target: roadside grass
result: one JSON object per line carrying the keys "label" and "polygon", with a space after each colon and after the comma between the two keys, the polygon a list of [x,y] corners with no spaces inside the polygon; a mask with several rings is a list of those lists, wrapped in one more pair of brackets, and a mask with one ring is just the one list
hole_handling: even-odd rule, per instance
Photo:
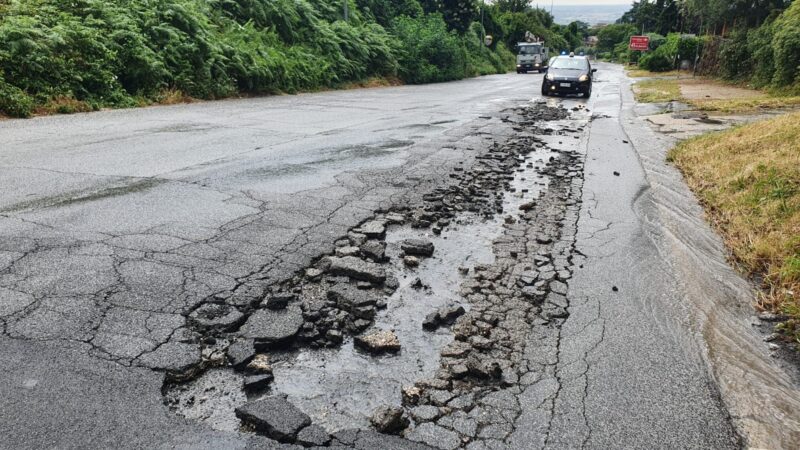
{"label": "roadside grass", "polygon": [[697,110],[725,114],[741,114],[756,113],[766,110],[772,110],[800,108],[800,97],[789,92],[778,92],[757,90],[745,84],[704,77],[680,77],[688,73],[677,71],[658,73],[638,69],[628,70],[628,76],[635,78],[640,77],[660,77],[639,81],[632,86],[638,102],[653,103],[672,101],[685,102]]}
{"label": "roadside grass", "polygon": [[737,99],[722,99],[700,100],[690,100],[689,103],[698,110],[710,112],[719,112],[728,114],[739,113],[749,113],[756,112],[767,109],[783,109],[800,107],[800,96],[793,96],[789,97],[772,97]]}
{"label": "roadside grass", "polygon": [[636,100],[643,103],[654,103],[674,101],[683,101],[678,80],[672,79],[652,79],[638,82],[633,85],[633,88]]}
{"label": "roadside grass", "polygon": [[800,125],[800,111],[758,122],[725,131],[708,134],[685,141],[669,153],[668,160],[677,166],[705,208],[709,219],[722,236],[742,270],[754,279],[760,281],[763,289],[758,302],[762,308],[788,314],[791,319],[779,326],[800,343]]}
{"label": "roadside grass", "polygon": [[87,112],[95,110],[91,105],[83,101],[77,100],[71,97],[65,96],[60,96],[52,99],[45,104],[35,109],[34,114],[39,115],[66,114],[70,114],[82,112]]}
{"label": "roadside grass", "polygon": [[629,77],[636,78],[651,77],[668,78],[672,77],[674,78],[678,78],[682,76],[691,76],[691,73],[677,70],[666,72],[652,72],[647,70],[636,68],[630,68],[626,70]]}

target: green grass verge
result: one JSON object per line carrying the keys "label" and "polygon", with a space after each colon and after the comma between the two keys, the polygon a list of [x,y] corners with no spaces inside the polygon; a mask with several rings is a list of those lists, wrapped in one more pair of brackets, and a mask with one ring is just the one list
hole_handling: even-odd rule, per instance
{"label": "green grass verge", "polygon": [[689,185],[705,207],[710,221],[721,234],[740,266],[755,279],[762,280],[763,294],[759,301],[762,307],[782,312],[792,318],[781,327],[800,342],[800,126],[800,113],[792,113],[722,132],[714,133],[688,140],[671,151],[668,158],[683,172]]}

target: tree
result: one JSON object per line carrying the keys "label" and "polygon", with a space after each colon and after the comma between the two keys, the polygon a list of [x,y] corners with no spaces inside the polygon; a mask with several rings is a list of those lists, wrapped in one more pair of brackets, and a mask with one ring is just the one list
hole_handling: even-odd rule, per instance
{"label": "tree", "polygon": [[531,0],[498,0],[493,3],[499,11],[504,12],[524,12],[531,9]]}
{"label": "tree", "polygon": [[631,36],[636,34],[638,31],[636,26],[629,24],[612,24],[601,28],[598,32],[598,42],[597,47],[599,52],[610,52],[614,51],[614,47],[619,43],[627,43]]}
{"label": "tree", "polygon": [[421,3],[426,13],[433,13],[437,12],[441,13],[445,21],[451,29],[458,31],[460,33],[464,33],[473,21],[479,17],[479,9],[476,0],[423,0]]}

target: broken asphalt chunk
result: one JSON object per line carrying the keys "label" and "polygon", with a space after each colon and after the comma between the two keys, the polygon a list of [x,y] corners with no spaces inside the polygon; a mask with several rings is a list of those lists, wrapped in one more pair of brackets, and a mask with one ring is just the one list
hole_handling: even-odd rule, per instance
{"label": "broken asphalt chunk", "polygon": [[295,307],[277,311],[266,309],[257,310],[247,321],[241,328],[240,333],[242,337],[254,340],[256,348],[281,346],[291,341],[300,330],[304,322],[300,309]]}
{"label": "broken asphalt chunk", "polygon": [[428,257],[432,256],[434,252],[434,246],[432,242],[420,239],[407,239],[401,242],[401,249],[406,255],[410,255]]}
{"label": "broken asphalt chunk", "polygon": [[377,283],[383,283],[386,279],[386,274],[383,268],[374,263],[365,261],[352,256],[334,257],[330,258],[331,265],[329,271],[334,275],[346,276],[358,280],[367,281]]}
{"label": "broken asphalt chunk", "polygon": [[398,434],[402,431],[407,428],[410,423],[404,412],[403,408],[384,406],[377,409],[374,413],[371,419],[371,422],[377,431],[387,434]]}
{"label": "broken asphalt chunk", "polygon": [[235,410],[236,416],[259,432],[273,439],[286,443],[290,443],[294,441],[299,431],[311,424],[311,418],[293,405],[285,398],[276,396],[266,398],[245,404]]}
{"label": "broken asphalt chunk", "polygon": [[230,364],[235,367],[241,367],[247,364],[255,356],[256,352],[255,352],[253,340],[249,339],[240,339],[232,343],[227,350],[227,356]]}
{"label": "broken asphalt chunk", "polygon": [[296,439],[296,443],[307,447],[320,447],[327,446],[332,439],[325,429],[318,425],[313,424],[302,429],[298,434]]}
{"label": "broken asphalt chunk", "polygon": [[189,316],[189,322],[201,329],[223,331],[233,329],[245,320],[245,315],[236,308],[227,304],[205,303],[193,311]]}
{"label": "broken asphalt chunk", "polygon": [[201,369],[201,353],[198,345],[172,342],[167,342],[151,352],[143,355],[138,360],[141,365],[154,369],[166,371],[169,379],[176,381],[183,381],[192,378]]}
{"label": "broken asphalt chunk", "polygon": [[356,347],[374,354],[387,353],[397,353],[401,348],[400,342],[393,331],[383,330],[385,331],[378,331],[365,336],[356,336],[354,339],[354,344]]}

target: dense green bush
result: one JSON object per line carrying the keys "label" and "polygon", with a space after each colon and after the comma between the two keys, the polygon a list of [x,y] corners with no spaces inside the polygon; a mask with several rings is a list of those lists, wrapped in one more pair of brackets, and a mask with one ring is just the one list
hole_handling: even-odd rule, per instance
{"label": "dense green bush", "polygon": [[648,52],[640,57],[638,63],[641,68],[655,72],[663,72],[675,69],[681,59],[687,59],[692,60],[694,57],[699,45],[699,39],[692,37],[686,37],[676,33],[671,33],[663,39],[661,39],[655,50]]}
{"label": "dense green bush", "polygon": [[32,114],[34,105],[33,99],[20,89],[18,87],[7,84],[1,76],[0,79],[0,110],[13,117],[28,117]]}
{"label": "dense green bush", "polygon": [[747,45],[750,53],[750,58],[752,67],[750,71],[751,77],[751,82],[757,87],[761,88],[769,86],[772,82],[773,77],[775,73],[775,63],[772,42],[774,32],[772,23],[768,23],[760,27],[751,30],[748,34],[748,41]]}
{"label": "dense green bush", "polygon": [[409,82],[445,81],[478,74],[504,72],[514,67],[504,46],[487,49],[480,43],[481,29],[462,25],[467,16],[452,9],[452,24],[438,14],[425,15],[418,0],[350,0],[349,21],[344,22],[341,0],[0,0],[0,112],[16,116],[29,116],[37,107],[47,111],[90,110],[105,106],[131,106],[161,99],[166,92],[200,98],[220,98],[243,92],[264,93],[313,90],[371,77],[398,76]]}
{"label": "dense green bush", "polygon": [[449,29],[441,16],[437,14],[430,14],[417,19],[401,17],[395,21],[392,30],[398,41],[400,67],[399,76],[410,83],[425,83],[452,80],[462,78],[467,74],[466,57],[466,52],[458,35]]}
{"label": "dense green bush", "polygon": [[775,74],[771,85],[777,89],[784,88],[800,95],[800,2],[794,1],[784,13],[774,23],[774,36],[772,42],[772,47],[775,65]]}

